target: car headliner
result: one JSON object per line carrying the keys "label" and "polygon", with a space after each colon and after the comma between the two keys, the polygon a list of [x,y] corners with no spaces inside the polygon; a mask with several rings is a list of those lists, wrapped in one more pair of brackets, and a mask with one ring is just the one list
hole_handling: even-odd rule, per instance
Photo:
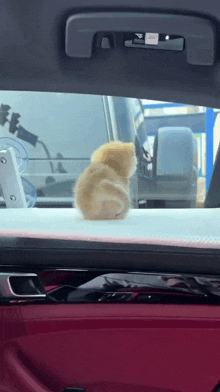
{"label": "car headliner", "polygon": [[[220,108],[220,69],[218,40],[220,31],[220,11],[219,0],[168,0],[106,0],[103,4],[103,0],[40,0],[36,1],[22,0],[2,0],[0,4],[0,34],[1,38],[0,61],[0,90],[23,90],[99,94],[134,97],[190,104]],[[186,51],[178,52],[139,49],[131,50],[127,48],[110,50],[94,53],[91,59],[69,58],[65,52],[65,28],[68,17],[77,13],[102,10],[107,11],[145,12],[166,13],[198,16],[206,18],[216,26],[216,60],[214,66],[194,66],[187,63],[186,58]]]}

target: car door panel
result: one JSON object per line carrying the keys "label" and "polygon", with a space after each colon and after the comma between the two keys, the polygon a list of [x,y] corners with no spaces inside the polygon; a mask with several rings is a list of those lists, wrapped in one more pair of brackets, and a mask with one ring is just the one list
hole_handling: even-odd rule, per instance
{"label": "car door panel", "polygon": [[4,373],[1,388],[10,388],[10,392],[16,392],[21,390],[25,392],[59,392],[68,386],[85,388],[88,392],[118,391],[161,392],[195,392],[212,391],[218,381],[220,357],[219,347],[220,341],[220,321],[217,307],[187,306],[181,308],[177,306],[143,305],[110,305],[95,304],[85,305],[80,304],[26,305],[4,307],[4,343],[1,354]]}

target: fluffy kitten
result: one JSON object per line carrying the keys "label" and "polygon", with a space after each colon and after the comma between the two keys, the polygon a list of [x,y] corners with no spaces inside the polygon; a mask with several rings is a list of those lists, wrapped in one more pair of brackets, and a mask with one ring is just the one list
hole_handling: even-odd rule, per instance
{"label": "fluffy kitten", "polygon": [[75,186],[75,206],[79,209],[82,214],[84,219],[89,220],[122,219],[125,217],[130,207],[129,192],[130,178],[136,170],[137,160],[136,158],[134,145],[133,143],[111,142],[103,145],[92,154],[91,163],[79,177]]}

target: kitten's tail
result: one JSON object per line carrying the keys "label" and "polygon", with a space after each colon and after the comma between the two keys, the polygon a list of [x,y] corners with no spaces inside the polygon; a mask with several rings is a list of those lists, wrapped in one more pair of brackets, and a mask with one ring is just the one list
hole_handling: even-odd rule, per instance
{"label": "kitten's tail", "polygon": [[124,218],[129,209],[130,205],[128,194],[126,192],[120,185],[117,185],[107,179],[103,179],[97,186],[93,195],[94,205],[94,210],[93,219],[120,219]]}

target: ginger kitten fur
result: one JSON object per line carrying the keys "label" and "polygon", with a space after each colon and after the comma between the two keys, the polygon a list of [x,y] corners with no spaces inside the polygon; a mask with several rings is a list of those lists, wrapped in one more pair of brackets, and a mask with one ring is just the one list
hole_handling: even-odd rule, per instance
{"label": "ginger kitten fur", "polygon": [[91,163],[78,178],[74,191],[75,201],[75,205],[80,211],[85,220],[123,219],[129,211],[130,205],[129,194],[130,178],[136,170],[137,160],[133,143],[111,142],[103,145],[94,152],[91,158]]}

